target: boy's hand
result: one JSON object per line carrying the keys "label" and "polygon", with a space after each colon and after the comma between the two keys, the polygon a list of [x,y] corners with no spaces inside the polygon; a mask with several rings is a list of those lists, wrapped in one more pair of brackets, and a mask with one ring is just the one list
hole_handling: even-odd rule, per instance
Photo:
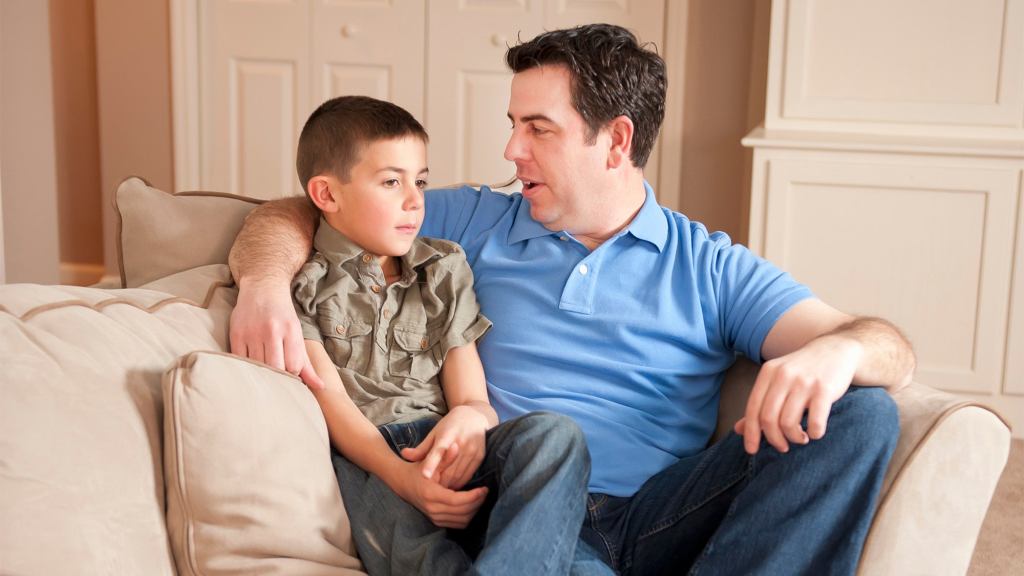
{"label": "boy's hand", "polygon": [[299,323],[291,299],[287,283],[279,286],[268,283],[248,283],[239,291],[238,300],[231,314],[229,323],[231,353],[250,358],[299,376],[311,390],[320,390],[326,386],[314,370],[306,352]]}
{"label": "boy's hand", "polygon": [[392,478],[388,484],[402,498],[418,509],[439,527],[460,529],[465,528],[484,502],[488,491],[486,487],[480,487],[467,491],[456,491],[442,486],[423,473],[421,463],[402,462],[398,475]]}
{"label": "boy's hand", "polygon": [[435,481],[445,488],[460,489],[470,480],[480,465],[485,455],[485,435],[489,425],[487,419],[482,413],[470,406],[462,405],[454,408],[443,418],[417,447],[402,449],[401,456],[411,462],[422,462],[421,470],[424,477]]}

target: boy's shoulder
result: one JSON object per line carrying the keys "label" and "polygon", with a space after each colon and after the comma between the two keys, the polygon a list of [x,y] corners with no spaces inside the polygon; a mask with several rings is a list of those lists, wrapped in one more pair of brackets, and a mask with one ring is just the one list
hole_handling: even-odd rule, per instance
{"label": "boy's shoulder", "polygon": [[414,255],[412,255],[415,266],[428,273],[428,277],[432,277],[436,281],[445,275],[453,273],[459,275],[469,268],[465,253],[460,245],[452,241],[430,237],[418,237],[413,247]]}
{"label": "boy's shoulder", "polygon": [[464,258],[464,253],[460,245],[452,241],[437,238],[421,236],[417,238],[416,242],[423,244],[441,253],[442,258],[446,256],[455,255],[460,255]]}

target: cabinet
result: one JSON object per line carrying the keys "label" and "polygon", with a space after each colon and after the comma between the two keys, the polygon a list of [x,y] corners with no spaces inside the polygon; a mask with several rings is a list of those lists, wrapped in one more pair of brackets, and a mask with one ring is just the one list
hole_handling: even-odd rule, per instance
{"label": "cabinet", "polygon": [[[308,114],[323,100],[343,94],[361,94],[394,101],[423,121],[431,137],[428,160],[433,184],[469,181],[491,183],[513,177],[515,167],[502,158],[510,126],[506,116],[511,75],[503,62],[506,46],[546,30],[599,21],[623,24],[643,39],[664,47],[667,1],[537,0],[284,0],[272,2],[245,0],[178,0],[173,2],[177,187],[231,191],[266,198],[303,193],[294,173],[294,152],[299,132]],[[645,173],[657,185],[659,152],[657,147]]]}
{"label": "cabinet", "polygon": [[753,151],[750,221],[750,247],[794,274],[823,299],[849,312],[887,317],[905,329],[919,356],[918,376],[923,382],[995,406],[1015,424],[1015,435],[1024,435],[1024,211],[1024,2],[995,0],[918,2],[912,1],[775,0],[772,5],[766,122],[743,140]]}

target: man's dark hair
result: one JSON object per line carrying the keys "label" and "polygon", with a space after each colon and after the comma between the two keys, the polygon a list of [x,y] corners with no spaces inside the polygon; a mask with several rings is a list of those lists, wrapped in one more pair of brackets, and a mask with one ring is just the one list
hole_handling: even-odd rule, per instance
{"label": "man's dark hair", "polygon": [[392,103],[363,96],[340,96],[324,102],[308,118],[300,135],[297,153],[296,166],[299,179],[306,191],[309,180],[315,176],[326,173],[333,175],[343,182],[349,181],[351,168],[356,164],[364,147],[376,141],[414,136],[426,143],[429,137],[422,125],[407,111]]}
{"label": "man's dark hair", "polygon": [[634,166],[641,168],[646,164],[664,117],[666,86],[667,82],[664,60],[654,51],[640,45],[633,33],[623,27],[607,24],[591,24],[568,29],[550,31],[510,48],[506,54],[506,62],[514,73],[545,65],[564,65],[570,71],[573,105],[588,125],[587,144],[593,144],[599,131],[611,120],[621,115],[628,117],[634,124],[631,159]]}

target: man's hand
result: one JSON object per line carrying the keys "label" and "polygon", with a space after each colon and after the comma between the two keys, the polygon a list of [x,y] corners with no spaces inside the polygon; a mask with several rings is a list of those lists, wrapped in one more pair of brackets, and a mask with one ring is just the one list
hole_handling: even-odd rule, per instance
{"label": "man's hand", "polygon": [[[827,334],[811,341],[797,350],[764,363],[758,375],[748,401],[744,417],[735,424],[734,431],[744,436],[744,448],[750,454],[755,454],[759,447],[762,433],[770,445],[782,452],[788,452],[790,442],[801,445],[824,436],[831,407],[848,389],[852,382],[863,354],[863,348],[857,340],[838,334]],[[806,433],[802,428],[801,421],[806,411],[808,420]]]}
{"label": "man's hand", "polygon": [[319,390],[326,386],[317,375],[307,355],[299,323],[292,302],[288,285],[265,282],[240,285],[238,300],[230,316],[230,344],[232,353],[266,363],[271,366],[298,375],[310,389]]}
{"label": "man's hand", "polygon": [[465,528],[485,501],[488,491],[485,486],[466,491],[456,491],[445,487],[436,482],[422,472],[423,463],[401,462],[398,474],[386,482],[398,495],[418,509],[438,527],[460,529]]}
{"label": "man's hand", "polygon": [[422,462],[421,472],[425,478],[434,480],[443,487],[457,490],[463,487],[472,477],[483,460],[485,453],[485,437],[489,424],[486,417],[472,406],[462,405],[455,407],[435,426],[424,440],[415,448],[402,449],[402,457],[411,462]]}

